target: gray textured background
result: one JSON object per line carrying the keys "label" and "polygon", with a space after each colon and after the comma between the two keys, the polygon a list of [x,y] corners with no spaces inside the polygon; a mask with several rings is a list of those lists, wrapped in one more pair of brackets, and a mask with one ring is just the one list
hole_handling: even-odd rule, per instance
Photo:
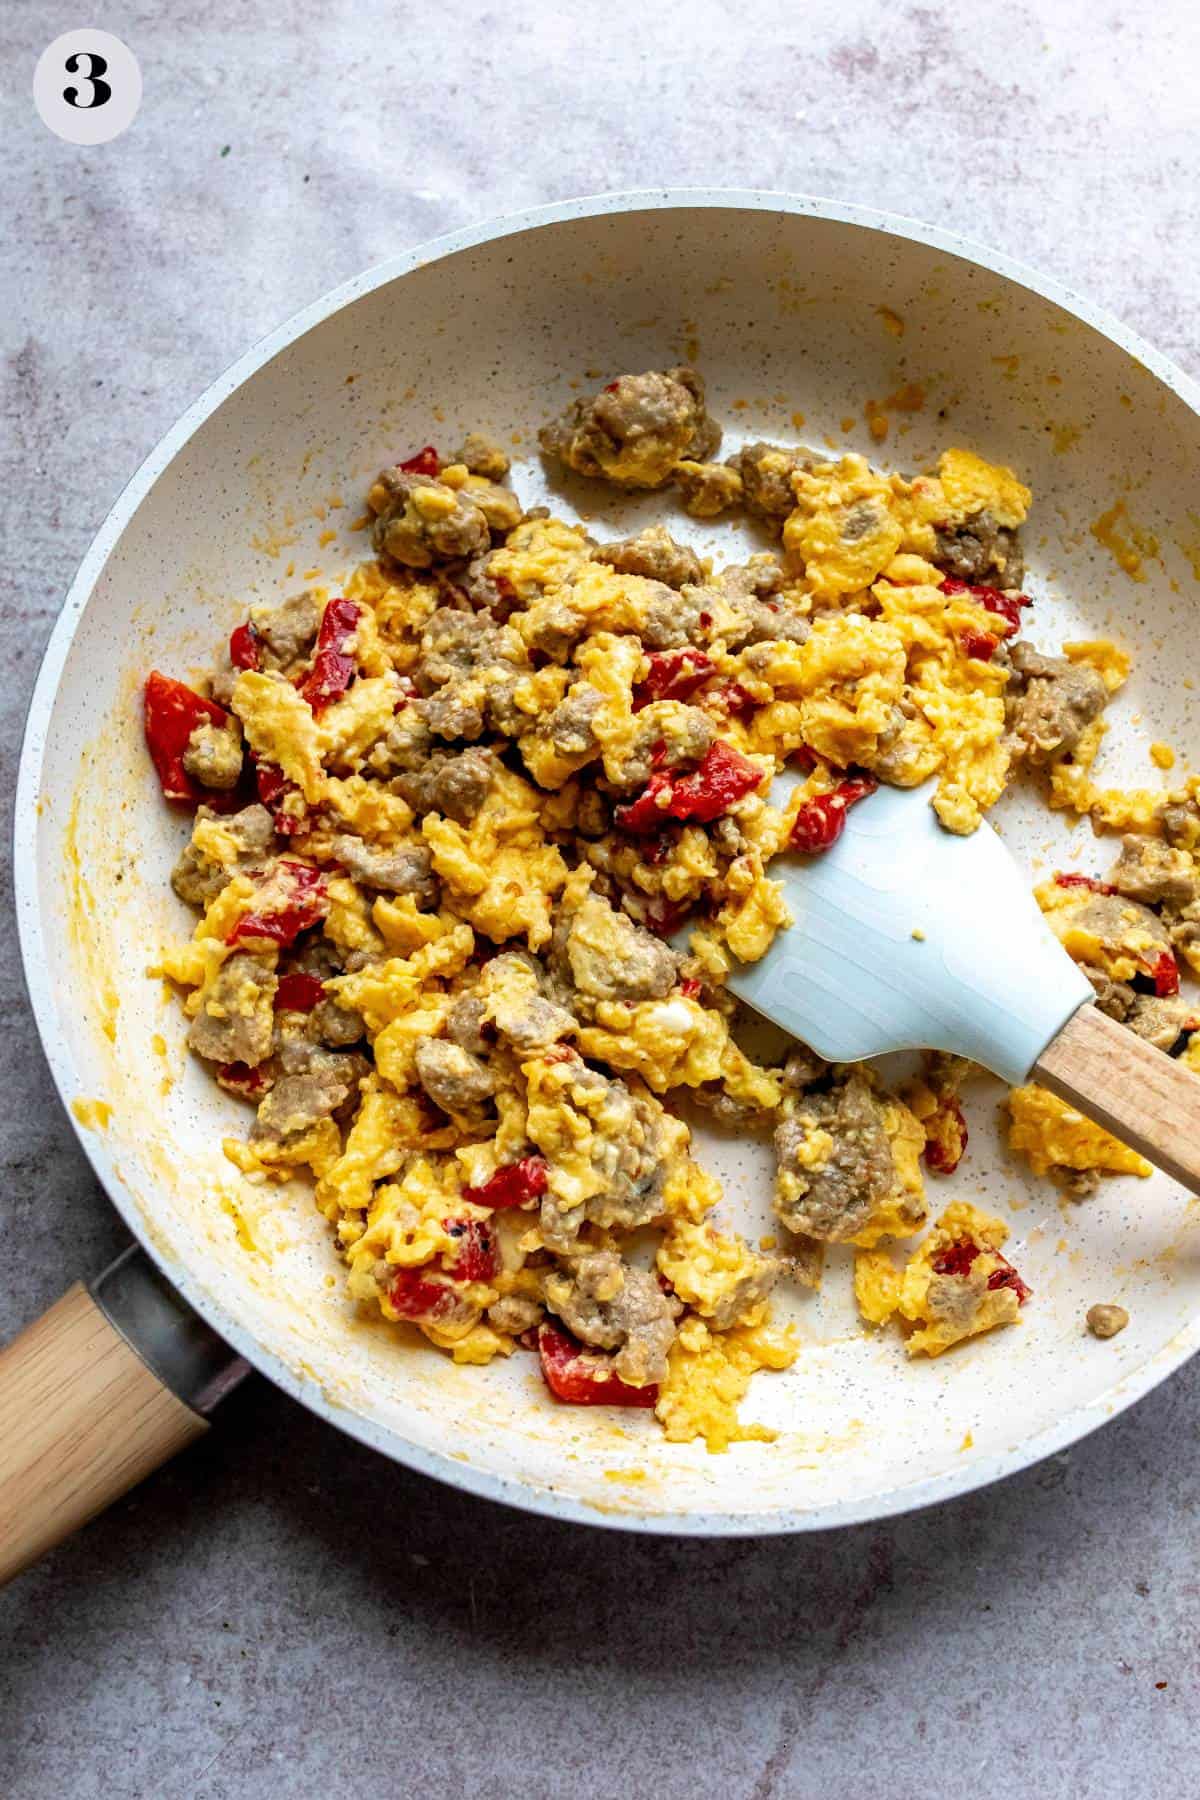
{"label": "gray textured background", "polygon": [[[457,1495],[383,1463],[256,1382],[239,1393],[211,1437],[0,1598],[0,1792],[9,1800],[56,1796],[349,1797],[485,1790],[497,1796],[751,1800],[878,1791],[898,1800],[1015,1790],[1048,1798],[1195,1794],[1200,1366],[1193,1366],[1084,1446],[982,1495],[875,1528],[767,1544],[641,1541],[528,1519]],[[239,351],[302,304],[376,259],[459,224],[573,193],[665,183],[787,187],[866,202],[953,227],[1025,258],[1103,302],[1196,373],[1198,11],[1193,5],[991,0],[914,7],[882,0],[603,4],[389,6],[378,0],[215,0],[55,8],[9,0],[0,17],[0,351],[2,355],[0,784],[11,795],[20,727],[42,644],[76,564],[121,484],[180,411]],[[0,1137],[6,1253],[0,1272],[0,1338],[117,1248],[122,1238],[60,1115],[24,1005],[7,891],[0,916]],[[35,57],[59,32],[87,22],[119,34],[141,59],[146,97],[135,127],[109,147],[75,151],[44,131],[28,98]]]}

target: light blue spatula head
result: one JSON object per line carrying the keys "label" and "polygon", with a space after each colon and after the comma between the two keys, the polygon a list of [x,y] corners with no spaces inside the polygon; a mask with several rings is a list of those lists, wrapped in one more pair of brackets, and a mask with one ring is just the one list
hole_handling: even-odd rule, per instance
{"label": "light blue spatula head", "polygon": [[[932,783],[910,791],[883,787],[850,810],[841,839],[819,856],[787,855],[771,864],[771,877],[781,880],[794,921],[759,963],[739,966],[727,982],[734,995],[833,1062],[849,1062],[904,1048],[936,1048],[965,1055],[1012,1083],[1024,1082],[1040,1054],[1079,1007],[1094,997],[1090,984],[1047,927],[1022,872],[986,821],[969,837],[954,836],[940,825],[930,805]],[[797,777],[785,772],[775,783],[771,800],[781,806]]]}

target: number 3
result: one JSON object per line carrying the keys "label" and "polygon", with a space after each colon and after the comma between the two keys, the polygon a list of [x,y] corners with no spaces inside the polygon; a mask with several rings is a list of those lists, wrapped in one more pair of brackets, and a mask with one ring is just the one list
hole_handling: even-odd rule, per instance
{"label": "number 3", "polygon": [[[108,64],[104,57],[91,51],[69,55],[64,66],[68,73],[82,73],[91,90],[90,98],[84,100],[79,98],[79,89],[73,86],[63,89],[63,97],[71,107],[86,110],[96,109],[106,104],[112,98],[112,89],[101,77],[107,72]],[[82,70],[82,65],[86,60],[87,66],[86,72]]]}

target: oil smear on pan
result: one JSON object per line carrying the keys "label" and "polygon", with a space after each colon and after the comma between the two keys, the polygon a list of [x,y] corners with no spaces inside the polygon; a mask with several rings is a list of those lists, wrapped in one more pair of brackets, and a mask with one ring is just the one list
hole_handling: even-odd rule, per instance
{"label": "oil smear on pan", "polygon": [[1118,499],[1094,521],[1090,528],[1093,536],[1109,553],[1122,571],[1138,584],[1146,581],[1145,559],[1158,557],[1159,543],[1154,535],[1139,528],[1129,516],[1124,501]]}
{"label": "oil smear on pan", "polygon": [[[237,1279],[261,1287],[269,1261],[297,1238],[287,1197],[257,1196],[189,1123],[188,1083],[172,1066],[182,1049],[182,1031],[174,999],[145,973],[155,949],[169,929],[168,900],[157,878],[171,851],[147,853],[142,837],[150,795],[138,727],[140,673],[129,673],[110,717],[85,748],[63,836],[63,921],[72,958],[77,1016],[88,1025],[89,1090],[71,1097],[71,1113],[83,1128],[104,1134],[138,1208],[141,1233],[170,1261],[187,1264],[198,1240],[222,1258],[232,1248],[243,1264]],[[287,1305],[309,1333],[323,1321],[320,1312],[305,1301],[305,1285],[286,1292],[271,1290],[271,1306]],[[147,863],[156,879],[148,883],[141,874]]]}

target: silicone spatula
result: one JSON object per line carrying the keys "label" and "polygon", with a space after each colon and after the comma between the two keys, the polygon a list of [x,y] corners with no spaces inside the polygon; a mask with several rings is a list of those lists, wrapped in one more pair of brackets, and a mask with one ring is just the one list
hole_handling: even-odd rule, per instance
{"label": "silicone spatula", "polygon": [[[833,1062],[851,1062],[899,1049],[936,1048],[967,1056],[1012,1084],[1035,1080],[1094,1120],[1195,1193],[1200,1193],[1200,1078],[1097,1010],[1091,985],[1049,930],[1030,891],[1029,880],[987,822],[967,838],[949,833],[937,822],[928,785],[911,790],[883,787],[849,811],[841,838],[820,856],[789,854],[771,864],[794,918],[759,963],[738,966],[727,984],[740,999]],[[781,806],[797,777],[786,771],[775,783],[771,800]]]}

